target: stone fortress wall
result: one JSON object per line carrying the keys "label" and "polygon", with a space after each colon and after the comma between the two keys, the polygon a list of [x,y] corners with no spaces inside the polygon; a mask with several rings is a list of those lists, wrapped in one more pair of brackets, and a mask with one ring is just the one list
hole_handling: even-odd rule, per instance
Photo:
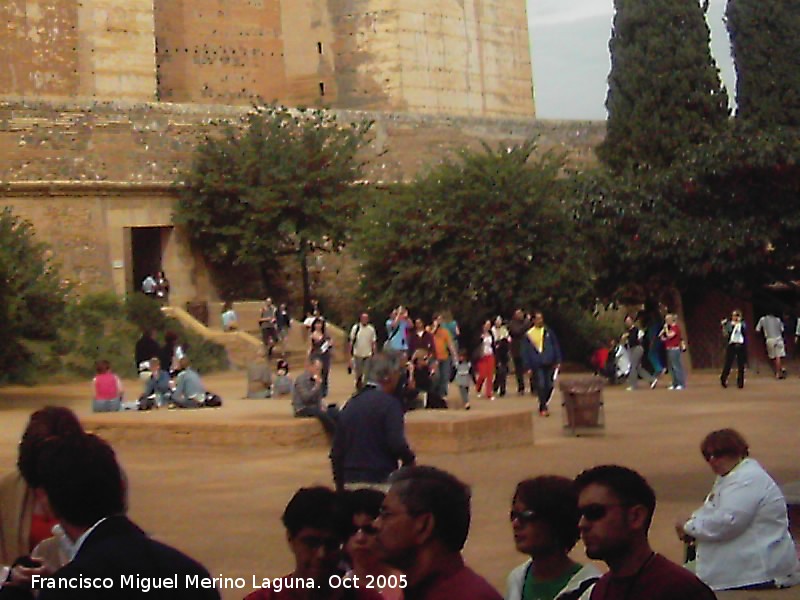
{"label": "stone fortress wall", "polygon": [[172,282],[174,303],[217,298],[201,259],[189,249],[185,233],[171,224],[177,174],[189,162],[195,143],[225,123],[237,124],[255,96],[292,105],[324,105],[336,108],[342,119],[368,117],[376,122],[366,155],[368,179],[375,182],[405,180],[461,148],[514,143],[539,134],[541,148],[565,151],[574,164],[594,161],[593,148],[604,137],[603,123],[547,122],[535,120],[524,0],[445,0],[427,5],[411,0],[248,0],[6,0],[0,7],[0,201],[33,223],[39,236],[52,245],[65,277],[87,289],[112,289],[121,294],[139,287],[134,265],[137,232],[154,228],[156,237],[147,237]]}
{"label": "stone fortress wall", "polygon": [[250,104],[257,98],[291,105],[326,106],[335,108],[503,118],[534,117],[533,88],[525,0],[256,0],[5,0],[0,7],[0,89],[4,95],[214,104]]}

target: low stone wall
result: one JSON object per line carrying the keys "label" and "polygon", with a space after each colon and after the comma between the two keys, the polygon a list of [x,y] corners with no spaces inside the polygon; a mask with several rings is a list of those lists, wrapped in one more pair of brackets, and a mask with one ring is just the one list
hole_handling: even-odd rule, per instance
{"label": "low stone wall", "polygon": [[[166,411],[134,412],[127,414],[95,415],[83,420],[84,428],[102,436],[113,444],[128,442],[147,442],[161,447],[171,444],[194,446],[234,446],[249,447],[328,448],[329,444],[321,425],[316,419],[296,419],[291,415],[241,419],[233,416],[229,422],[220,422],[221,408],[192,411]],[[459,453],[531,445],[534,441],[532,412],[526,411],[479,415],[453,411],[420,411],[407,414],[406,433],[411,445],[418,454]],[[212,412],[207,421],[203,415]]]}

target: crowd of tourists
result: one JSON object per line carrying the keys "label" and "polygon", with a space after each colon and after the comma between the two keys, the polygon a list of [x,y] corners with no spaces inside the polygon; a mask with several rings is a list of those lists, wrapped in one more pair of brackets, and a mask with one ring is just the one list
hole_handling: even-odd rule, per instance
{"label": "crowd of tourists", "polygon": [[[772,477],[750,456],[746,440],[731,428],[708,433],[699,448],[717,480],[703,506],[676,522],[677,536],[695,550],[694,558],[682,568],[653,550],[647,536],[656,506],[656,493],[640,473],[620,465],[593,466],[573,479],[557,475],[544,475],[520,481],[509,498],[509,539],[526,560],[509,572],[505,592],[506,600],[713,599],[715,590],[783,588],[800,582],[797,550],[789,534],[786,501]],[[111,446],[100,437],[85,432],[76,416],[67,408],[49,407],[33,412],[18,449],[18,471],[0,479],[0,560],[2,564],[0,597],[25,599],[106,598],[137,598],[157,588],[159,598],[220,598],[221,575],[215,581],[203,566],[179,550],[152,539],[127,517],[128,499],[134,494]],[[342,484],[343,471],[336,475],[336,489],[320,486],[300,488],[286,505],[282,518],[295,567],[287,576],[262,579],[246,600],[284,599],[499,600],[503,596],[463,560],[462,551],[469,535],[471,522],[471,489],[453,475],[436,467],[416,465],[412,453],[397,457],[385,470],[381,481]],[[577,541],[582,539],[588,559],[606,562],[609,571],[603,575],[593,564],[575,561],[570,554]]]}
{"label": "crowd of tourists", "polygon": [[96,374],[92,381],[93,391],[92,412],[115,412],[123,410],[145,410],[161,408],[195,408],[220,406],[221,398],[207,391],[199,374],[192,367],[187,343],[180,340],[175,332],[169,331],[165,333],[163,345],[158,344],[155,330],[144,330],[135,347],[135,362],[142,388],[138,396],[126,401],[124,388],[120,379],[113,371],[109,361],[102,359],[96,362]]}
{"label": "crowd of tourists", "polygon": [[[680,391],[686,388],[686,372],[683,355],[688,349],[685,333],[678,321],[678,314],[666,313],[663,317],[661,310],[641,310],[635,315],[627,315],[624,320],[624,330],[620,337],[611,339],[607,345],[596,350],[592,357],[592,363],[597,373],[604,375],[613,383],[625,382],[628,391],[636,390],[642,380],[653,389],[658,385],[659,379],[667,373],[671,374],[671,383],[667,389]],[[745,375],[748,365],[748,348],[751,342],[749,329],[739,308],[734,310],[719,322],[724,356],[720,380],[721,386],[727,389],[732,368],[736,365],[736,386],[741,390],[745,385]],[[785,338],[787,315],[782,318],[768,312],[758,319],[754,331],[763,338],[765,351],[775,378],[786,379],[787,371],[783,362],[787,355]],[[793,329],[795,341],[800,340],[800,318]]]}

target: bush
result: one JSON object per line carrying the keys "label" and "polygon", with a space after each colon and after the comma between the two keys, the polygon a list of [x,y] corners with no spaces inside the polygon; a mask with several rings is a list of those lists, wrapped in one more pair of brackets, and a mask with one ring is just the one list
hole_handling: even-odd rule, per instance
{"label": "bush", "polygon": [[172,318],[165,318],[165,331],[172,331],[178,335],[181,344],[183,344],[192,363],[192,368],[201,373],[223,370],[229,368],[227,352],[222,345],[209,341],[190,330],[184,328],[180,322]]}
{"label": "bush", "polygon": [[141,293],[134,293],[128,295],[125,300],[125,309],[128,321],[135,325],[142,331],[153,329],[160,331],[165,330],[166,319],[161,309],[161,304],[156,300]]}
{"label": "bush", "polygon": [[124,302],[114,294],[107,292],[91,293],[68,304],[65,325],[58,330],[58,336],[47,352],[38,347],[35,352],[38,358],[34,359],[35,373],[24,372],[24,379],[30,382],[37,377],[61,372],[85,378],[94,376],[96,361],[103,359],[108,360],[116,374],[124,378],[134,378],[137,372],[134,358],[136,342],[144,328],[156,329],[162,336],[168,330],[174,331],[187,348],[194,368],[203,373],[226,369],[228,365],[227,353],[221,345],[208,341],[194,333],[183,328],[177,320],[165,318],[157,301],[140,294],[134,294],[127,297]]}

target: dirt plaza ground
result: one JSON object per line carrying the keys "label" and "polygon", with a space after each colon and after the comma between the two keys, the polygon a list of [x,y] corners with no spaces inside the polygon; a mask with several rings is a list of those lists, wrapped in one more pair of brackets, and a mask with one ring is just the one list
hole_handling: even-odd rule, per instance
{"label": "dirt plaza ground", "polygon": [[[554,397],[551,418],[535,417],[533,446],[456,454],[419,454],[418,461],[451,471],[473,487],[473,527],[464,553],[468,563],[502,591],[507,572],[524,558],[515,552],[507,516],[514,487],[521,478],[551,473],[572,477],[586,467],[608,463],[624,464],[643,472],[657,492],[658,505],[651,533],[652,546],[670,559],[679,560],[683,551],[674,534],[673,522],[700,504],[714,480],[697,447],[705,433],[723,427],[737,427],[749,441],[752,455],[761,462],[779,483],[799,480],[800,382],[796,374],[781,382],[763,375],[749,378],[745,389],[721,389],[716,373],[693,373],[686,391],[676,392],[660,388],[627,392],[619,385],[605,390],[606,429],[603,435],[577,438],[563,434],[560,395]],[[321,448],[206,447],[173,443],[161,447],[141,441],[116,443],[115,447],[131,482],[131,517],[152,535],[191,554],[207,566],[213,576],[242,577],[248,583],[243,590],[224,590],[225,600],[244,597],[254,579],[279,576],[292,570],[292,561],[279,518],[288,498],[301,486],[332,483],[327,453]],[[73,384],[20,388],[0,388],[0,462],[6,470],[14,468],[18,438],[32,409],[48,404],[70,405],[82,416],[90,416],[89,384]],[[289,400],[239,400],[244,390],[244,373],[234,372],[206,377],[207,386],[227,400],[223,408],[198,411],[196,418],[211,422],[245,418],[261,409],[290,415]],[[479,399],[472,403],[477,413],[536,409],[533,397],[512,395],[492,403]],[[800,598],[800,590],[733,592],[719,595],[729,599]],[[332,400],[343,402],[352,385],[343,368],[336,366],[332,378]],[[573,553],[575,559],[586,560],[580,541]],[[128,390],[138,390],[138,382],[127,382]],[[148,413],[137,413],[137,418],[148,419]]]}

